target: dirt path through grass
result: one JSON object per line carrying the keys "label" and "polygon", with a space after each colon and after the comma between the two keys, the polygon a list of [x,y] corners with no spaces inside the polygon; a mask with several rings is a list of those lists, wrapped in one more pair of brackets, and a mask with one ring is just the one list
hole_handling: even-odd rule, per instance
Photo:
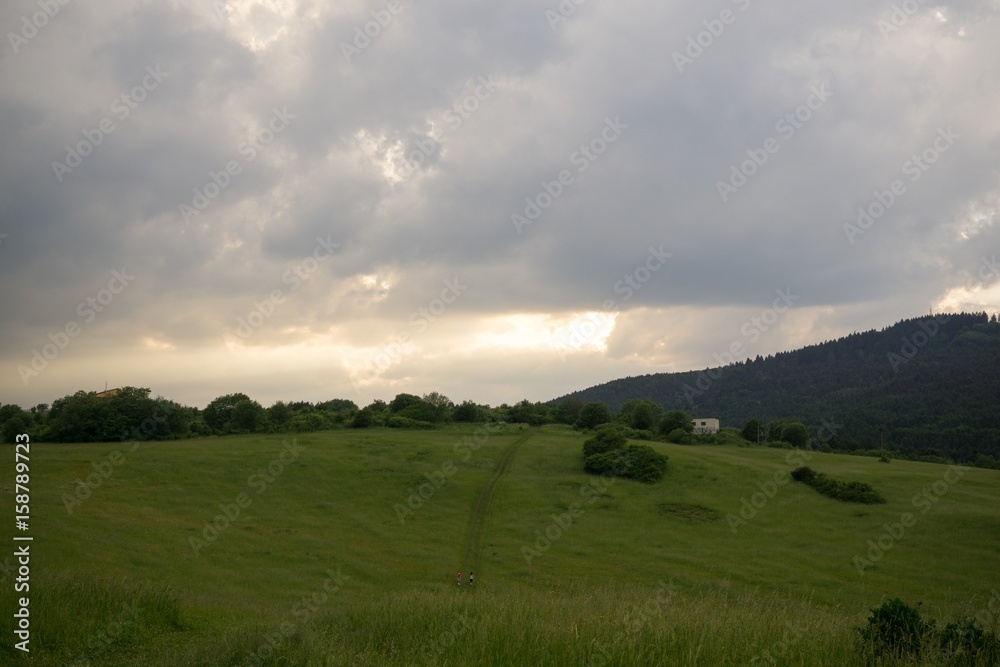
{"label": "dirt path through grass", "polygon": [[522,436],[509,445],[501,457],[491,476],[483,486],[478,496],[472,511],[463,560],[462,572],[475,572],[479,570],[479,564],[480,544],[489,507],[495,487],[500,478],[507,470],[511,462],[522,444],[538,432],[538,428],[531,428]]}

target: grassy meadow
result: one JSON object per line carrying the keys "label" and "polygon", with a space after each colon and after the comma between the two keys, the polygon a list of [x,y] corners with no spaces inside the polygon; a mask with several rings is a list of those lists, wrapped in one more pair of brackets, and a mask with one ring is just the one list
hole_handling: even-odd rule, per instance
{"label": "grassy meadow", "polygon": [[[588,476],[582,472],[582,435],[568,428],[509,426],[497,431],[455,426],[437,430],[364,429],[288,436],[250,436],[131,444],[33,445],[31,459],[31,659],[13,648],[13,548],[0,556],[0,605],[7,624],[0,646],[0,664],[63,665],[747,665],[865,665],[854,631],[884,599],[899,597],[942,626],[965,614],[1000,632],[1000,478],[1000,471],[762,448],[650,444],[670,457],[665,478],[654,485]],[[787,477],[802,462],[835,478],[869,483],[888,501],[880,506],[838,503]],[[495,485],[477,550],[467,550],[473,507],[509,446],[522,443]],[[2,485],[9,525],[13,526],[13,452]],[[475,570],[476,588],[455,586],[456,570]]]}

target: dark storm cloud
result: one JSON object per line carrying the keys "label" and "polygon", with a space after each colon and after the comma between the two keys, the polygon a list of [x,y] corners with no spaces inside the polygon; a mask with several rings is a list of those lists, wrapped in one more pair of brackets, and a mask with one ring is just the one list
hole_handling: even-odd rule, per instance
{"label": "dark storm cloud", "polygon": [[[219,347],[238,322],[277,289],[286,298],[246,344],[264,349],[325,336],[342,345],[379,345],[455,278],[470,286],[449,312],[468,333],[476,319],[507,314],[602,311],[609,298],[620,317],[609,342],[609,360],[645,356],[652,365],[707,359],[781,288],[800,294],[799,312],[776,347],[811,329],[832,335],[919,313],[968,281],[983,257],[1000,246],[998,228],[997,3],[902,3],[912,12],[894,13],[894,5],[853,2],[815,6],[748,1],[658,6],[587,1],[562,17],[559,2],[469,3],[457,2],[395,3],[231,2],[219,13],[211,3],[68,3],[27,41],[7,36],[0,60],[0,214],[3,320],[4,401],[25,390],[15,369],[53,332],[73,320],[87,326],[63,358],[152,345],[184,351]],[[722,308],[713,333],[673,339],[674,355],[660,353],[667,340],[647,332],[670,312],[699,328],[686,313]],[[136,277],[92,322],[83,322],[78,309],[124,267]],[[0,28],[20,36],[39,5],[21,1],[0,8]],[[626,298],[622,284],[660,247],[671,258]],[[336,252],[295,280],[321,243],[336,244]],[[430,379],[432,372],[412,361],[396,372]],[[75,167],[69,153],[100,135]],[[441,328],[428,331],[422,345],[444,340]]]}

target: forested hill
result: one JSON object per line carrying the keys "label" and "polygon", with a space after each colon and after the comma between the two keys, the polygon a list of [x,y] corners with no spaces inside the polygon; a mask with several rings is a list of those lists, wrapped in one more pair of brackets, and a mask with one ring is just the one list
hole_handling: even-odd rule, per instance
{"label": "forested hill", "polygon": [[905,451],[951,455],[966,460],[975,453],[1000,455],[1000,323],[983,313],[963,313],[905,320],[880,331],[873,330],[792,351],[702,371],[656,374],[620,379],[561,397],[606,403],[613,411],[629,398],[648,398],[668,409],[682,409],[695,417],[718,417],[723,427],[740,427],[749,419],[800,419],[816,433],[824,420],[836,424],[836,437],[829,443],[835,449],[877,448],[880,426],[885,428],[886,446]]}

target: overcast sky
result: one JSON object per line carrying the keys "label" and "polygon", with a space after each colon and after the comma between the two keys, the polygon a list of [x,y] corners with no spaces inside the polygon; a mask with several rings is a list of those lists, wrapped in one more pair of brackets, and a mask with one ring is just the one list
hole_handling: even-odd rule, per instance
{"label": "overcast sky", "polygon": [[0,402],[29,406],[76,392],[131,384],[200,408],[220,394],[242,391],[261,401],[351,399],[361,405],[408,391],[490,403],[543,400],[622,376],[717,367],[732,348],[740,358],[794,348],[936,311],[998,309],[1000,297],[1000,1],[808,3],[718,0],[714,2],[550,1],[176,0],[171,2],[10,0],[0,10],[0,299]]}

